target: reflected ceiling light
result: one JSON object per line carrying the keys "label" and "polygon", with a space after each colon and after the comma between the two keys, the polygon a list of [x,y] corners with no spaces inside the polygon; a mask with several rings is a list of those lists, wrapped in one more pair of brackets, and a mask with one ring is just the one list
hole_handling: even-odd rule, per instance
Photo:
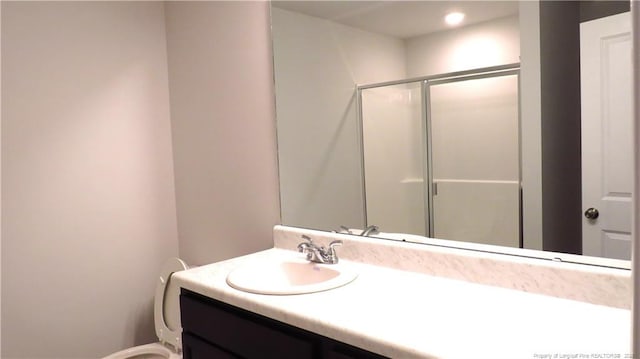
{"label": "reflected ceiling light", "polygon": [[459,25],[463,20],[465,16],[465,14],[460,12],[450,12],[452,13],[448,13],[445,17],[445,21],[448,25],[452,26]]}

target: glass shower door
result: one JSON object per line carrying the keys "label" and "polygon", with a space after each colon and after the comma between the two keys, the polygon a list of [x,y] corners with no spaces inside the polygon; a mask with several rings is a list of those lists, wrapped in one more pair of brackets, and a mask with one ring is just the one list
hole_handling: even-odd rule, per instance
{"label": "glass shower door", "polygon": [[429,231],[427,221],[428,211],[425,205],[425,158],[426,135],[423,106],[422,81],[413,82],[362,89],[360,93],[362,134],[364,165],[364,179],[367,225],[376,224],[385,232],[395,232],[428,235]]}
{"label": "glass shower door", "polygon": [[521,247],[519,123],[518,77],[516,73],[486,75],[427,82],[428,118],[430,137],[431,173],[432,237],[514,247]]}

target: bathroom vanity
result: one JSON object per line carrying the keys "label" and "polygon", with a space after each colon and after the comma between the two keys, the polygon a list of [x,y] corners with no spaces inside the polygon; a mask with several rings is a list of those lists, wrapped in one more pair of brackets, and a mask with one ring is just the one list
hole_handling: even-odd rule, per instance
{"label": "bathroom vanity", "polygon": [[[182,288],[181,309],[185,358],[358,358],[531,358],[557,354],[578,355],[589,358],[612,354],[623,359],[630,352],[631,334],[631,311],[625,307],[625,299],[630,299],[628,271],[563,263],[543,263],[537,268],[533,259],[493,259],[484,254],[450,249],[451,253],[427,246],[415,247],[405,243],[386,243],[379,249],[379,241],[345,235],[324,233],[298,229],[290,230],[281,228],[275,230],[275,248],[177,273],[172,278]],[[292,244],[300,238],[300,230],[322,243],[339,238],[346,242],[338,253],[343,255],[339,263],[358,273],[357,279],[340,287],[308,294],[286,295],[255,294],[233,288],[227,282],[227,276],[236,269],[252,264],[301,257]],[[483,267],[499,275],[493,268],[509,269],[507,262],[514,261],[537,280],[540,291],[526,284],[526,274],[517,274],[522,280],[511,287],[459,279],[446,274],[407,270],[416,259],[403,254],[405,249],[430,262],[416,267],[433,269],[435,265],[463,270],[474,267],[473,261],[481,258]],[[593,283],[593,294],[600,286],[610,297],[581,295],[573,297],[586,287],[578,282],[583,276]],[[380,253],[386,253],[388,263],[380,263]],[[560,273],[551,282],[545,283],[554,272]],[[552,292],[559,289],[568,293],[564,296]]]}

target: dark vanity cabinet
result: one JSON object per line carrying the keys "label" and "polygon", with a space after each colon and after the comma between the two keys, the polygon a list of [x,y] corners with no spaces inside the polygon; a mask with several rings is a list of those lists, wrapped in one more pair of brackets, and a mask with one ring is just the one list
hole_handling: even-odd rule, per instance
{"label": "dark vanity cabinet", "polygon": [[248,311],[186,290],[182,289],[180,300],[181,316],[183,331],[183,359],[219,359],[231,358],[262,359],[302,359],[309,358],[318,359],[322,358],[337,359],[371,359],[384,357],[331,339]]}

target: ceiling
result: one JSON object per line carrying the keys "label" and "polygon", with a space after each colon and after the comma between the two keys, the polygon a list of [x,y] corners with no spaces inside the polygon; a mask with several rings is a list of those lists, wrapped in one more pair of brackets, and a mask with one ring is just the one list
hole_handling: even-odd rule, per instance
{"label": "ceiling", "polygon": [[469,25],[518,14],[518,1],[485,1],[481,0],[469,1],[375,1],[334,1],[326,0],[324,1],[271,1],[274,7],[301,13],[334,21],[349,26],[376,33],[383,34],[403,39],[435,32],[450,29],[444,22],[444,16],[450,11],[458,11],[466,14],[465,20],[462,26]]}

